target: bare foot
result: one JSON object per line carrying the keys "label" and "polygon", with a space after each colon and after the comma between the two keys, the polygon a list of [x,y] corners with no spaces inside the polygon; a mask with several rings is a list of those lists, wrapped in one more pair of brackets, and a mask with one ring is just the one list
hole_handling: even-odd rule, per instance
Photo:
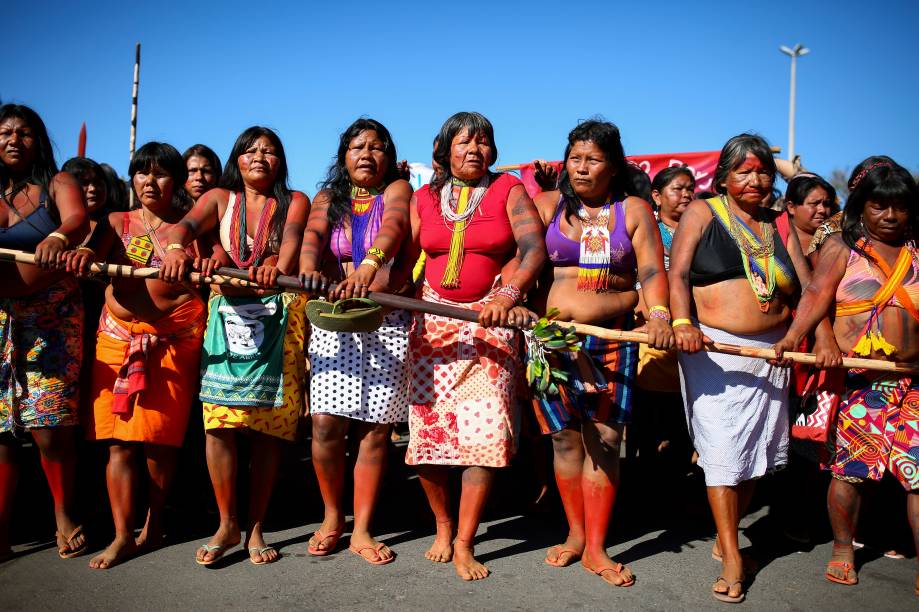
{"label": "bare foot", "polygon": [[839,544],[833,543],[831,559],[827,566],[825,574],[828,580],[842,584],[851,585],[857,584],[858,578],[855,568],[854,549],[852,545]]}
{"label": "bare foot", "polygon": [[460,578],[467,581],[480,580],[485,578],[491,573],[486,566],[475,559],[473,555],[473,548],[457,540],[454,545],[453,557],[453,561],[457,573]]}
{"label": "bare foot", "polygon": [[634,575],[628,567],[614,561],[606,554],[605,550],[595,553],[589,553],[585,550],[581,558],[581,562],[585,569],[598,575],[606,582],[614,586],[628,587],[635,583],[635,579]]}
{"label": "bare foot", "polygon": [[221,523],[220,527],[208,543],[206,549],[204,546],[200,547],[196,553],[196,561],[200,564],[206,564],[211,563],[224,554],[229,549],[239,544],[241,540],[241,533],[238,524],[234,521],[225,524]]}
{"label": "bare foot", "polygon": [[564,543],[550,547],[547,552],[545,560],[546,564],[556,567],[566,567],[572,564],[576,561],[581,558],[584,548],[584,543],[583,539],[573,538],[570,534]]}
{"label": "bare foot", "polygon": [[372,563],[382,564],[394,558],[395,554],[384,544],[382,544],[376,540],[368,533],[358,533],[356,532],[351,534],[350,543],[351,549],[358,551],[360,555]]}
{"label": "bare foot", "polygon": [[129,536],[126,538],[117,538],[101,553],[93,557],[89,563],[89,567],[95,569],[108,569],[128,559],[137,553],[138,549],[133,536]]}
{"label": "bare foot", "polygon": [[273,562],[278,559],[279,555],[278,551],[271,546],[267,546],[263,537],[260,525],[250,530],[247,535],[245,546],[249,552],[251,561],[258,565]]}
{"label": "bare foot", "polygon": [[330,518],[326,518],[320,526],[316,533],[310,538],[308,545],[308,552],[316,556],[323,556],[329,554],[335,550],[344,528],[344,524],[340,519]]}
{"label": "bare foot", "polygon": [[425,558],[433,562],[440,563],[449,563],[453,557],[454,551],[453,544],[454,530],[452,522],[446,522],[437,524],[437,531],[433,545],[425,552]]}
{"label": "bare foot", "polygon": [[157,550],[163,546],[164,537],[162,530],[158,524],[152,524],[148,515],[148,519],[141,532],[135,541],[137,547],[145,552],[150,552]]}

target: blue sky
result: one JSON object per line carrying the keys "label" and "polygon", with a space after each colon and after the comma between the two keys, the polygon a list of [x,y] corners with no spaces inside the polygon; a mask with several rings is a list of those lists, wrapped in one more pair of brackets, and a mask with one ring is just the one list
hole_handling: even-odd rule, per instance
{"label": "blue sky", "polygon": [[502,164],[561,157],[567,133],[579,120],[599,114],[620,125],[627,153],[660,153],[719,149],[728,137],[745,130],[758,131],[776,146],[787,147],[789,59],[778,51],[779,45],[806,44],[813,52],[799,60],[796,147],[808,168],[827,175],[833,168],[851,167],[869,154],[887,154],[915,172],[919,167],[919,8],[914,2],[789,2],[782,0],[756,3],[682,2],[414,2],[194,2],[81,2],[62,9],[59,2],[15,0],[5,7],[3,40],[8,51],[0,69],[0,98],[33,106],[47,123],[60,163],[75,154],[80,123],[88,125],[88,156],[112,164],[121,174],[127,171],[134,42],[143,43],[137,144],[162,139],[181,149],[200,141],[214,148],[224,162],[236,135],[253,123],[277,128],[287,149],[292,185],[312,195],[336,149],[339,132],[362,114],[381,120],[393,132],[402,159],[428,161],[433,137],[444,119],[458,110],[479,110],[493,121]]}

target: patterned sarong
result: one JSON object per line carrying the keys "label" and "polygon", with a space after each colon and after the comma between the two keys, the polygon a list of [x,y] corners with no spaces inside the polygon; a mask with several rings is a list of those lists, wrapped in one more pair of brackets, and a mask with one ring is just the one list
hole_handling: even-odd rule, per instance
{"label": "patterned sarong", "polygon": [[[587,420],[602,423],[621,424],[630,423],[638,357],[638,347],[636,343],[605,340],[585,334],[582,338],[582,349],[577,353],[549,353],[549,359],[552,366],[564,369],[569,375],[568,385],[559,386],[559,395],[532,399],[536,419],[543,434],[555,433],[572,424]],[[632,329],[632,320],[630,316],[609,324],[610,329]]]}
{"label": "patterned sarong", "polygon": [[898,378],[887,375],[868,376],[850,371],[846,378],[847,398],[839,410],[834,455],[829,464],[834,476],[846,478],[880,480],[887,470],[909,491],[919,490],[919,385],[909,377]]}
{"label": "patterned sarong", "polygon": [[77,281],[68,278],[32,295],[13,298],[0,298],[0,402],[0,433],[21,429],[74,425],[78,423],[79,372],[82,355],[83,307]]}
{"label": "patterned sarong", "polygon": [[[516,371],[520,364],[516,331],[505,328],[484,328],[475,323],[417,312],[410,338],[411,383],[410,440],[406,454],[406,463],[413,465],[421,464],[502,467],[509,463],[516,447],[517,416],[514,398]],[[442,297],[425,282],[423,297],[427,301],[481,310],[490,299],[490,295],[475,303],[457,303]]]}
{"label": "patterned sarong", "polygon": [[[202,338],[206,319],[203,305],[196,298],[178,306],[168,315],[152,322],[133,322],[122,320],[111,313],[107,307],[103,310],[97,335],[92,387],[92,412],[87,423],[87,438],[91,440],[114,439],[122,441],[182,446],[192,404],[197,389]],[[141,349],[146,344],[146,355]]]}
{"label": "patterned sarong", "polygon": [[303,389],[305,377],[305,296],[288,293],[262,297],[229,297],[213,294],[209,301],[209,315],[201,361],[203,374],[200,397],[203,403],[205,430],[228,428],[245,428],[291,441],[296,439],[298,421],[303,410]]}

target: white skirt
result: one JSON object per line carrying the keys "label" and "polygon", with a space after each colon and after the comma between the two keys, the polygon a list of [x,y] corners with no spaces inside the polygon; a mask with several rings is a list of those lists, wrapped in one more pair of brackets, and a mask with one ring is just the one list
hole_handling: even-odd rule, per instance
{"label": "white skirt", "polygon": [[[699,465],[703,469],[707,486],[731,486],[762,476],[787,464],[790,425],[789,416],[789,369],[770,365],[766,360],[701,351],[694,354],[678,353],[680,378],[690,436],[699,455]],[[762,334],[737,336],[716,328],[700,325],[702,332],[714,341],[769,349],[786,334],[782,326]]]}
{"label": "white skirt", "polygon": [[310,388],[310,413],[335,415],[375,423],[407,422],[409,405],[408,333],[411,322],[411,314],[403,310],[394,310],[386,315],[382,326],[375,332],[359,333],[331,332],[312,326],[308,349],[311,365]]}

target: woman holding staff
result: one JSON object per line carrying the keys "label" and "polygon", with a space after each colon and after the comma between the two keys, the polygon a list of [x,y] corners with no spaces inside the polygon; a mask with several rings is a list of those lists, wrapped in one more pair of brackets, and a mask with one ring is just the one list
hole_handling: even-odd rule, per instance
{"label": "woman holding staff", "polygon": [[[262,525],[280,460],[280,440],[294,441],[302,408],[304,371],[303,348],[305,327],[302,295],[239,288],[214,286],[210,297],[207,330],[204,341],[200,398],[204,404],[207,462],[220,514],[220,527],[208,543],[197,549],[196,562],[210,565],[241,540],[236,510],[237,432],[250,433],[252,452],[246,546],[253,564],[273,562],[279,554],[263,540]],[[271,287],[279,274],[294,273],[310,201],[303,193],[289,190],[286,157],[279,137],[271,129],[255,126],[244,131],[235,142],[218,187],[203,195],[183,220],[169,232],[161,277],[168,282],[180,282],[194,265],[207,276],[221,263],[216,256],[196,263],[184,248],[195,238],[219,227],[220,246],[238,268],[249,270],[250,279]]]}
{"label": "woman holding staff", "polygon": [[[391,310],[378,331],[363,333],[332,332],[313,326],[309,343],[311,370],[309,399],[312,424],[312,458],[326,510],[323,523],[310,540],[308,552],[321,557],[334,551],[343,529],[342,491],[346,464],[346,434],[356,441],[358,448],[354,466],[354,522],[349,549],[376,566],[394,561],[394,552],[371,536],[370,523],[385,469],[392,423],[408,421],[408,330],[412,318],[406,310]],[[373,119],[358,119],[341,134],[336,160],[313,203],[303,241],[299,270],[305,285],[315,286],[329,279],[338,283],[334,298],[365,297],[368,291],[398,291],[389,285],[391,266],[409,233],[409,201],[413,192],[408,182],[400,178],[395,147],[388,129]]]}
{"label": "woman holding staff", "polygon": [[[511,175],[488,172],[497,157],[493,126],[482,114],[462,112],[450,117],[440,129],[433,157],[443,171],[414,195],[411,206],[412,248],[406,261],[413,261],[421,248],[427,255],[422,296],[428,302],[466,307],[479,311],[478,324],[436,315],[416,313],[410,339],[411,371],[410,439],[405,462],[415,465],[437,523],[437,536],[425,556],[433,562],[452,562],[463,580],[485,579],[490,571],[473,557],[473,542],[496,469],[507,465],[515,449],[516,423],[514,388],[519,362],[516,331],[501,327],[509,322],[509,314],[533,283],[546,257],[540,217],[521,182]],[[449,497],[449,466],[463,466],[459,521],[453,520]],[[517,257],[506,283],[501,280],[502,268]]]}
{"label": "woman holding staff", "polygon": [[[639,279],[652,311],[645,329],[652,347],[669,350],[673,344],[668,305],[669,296],[661,243],[652,210],[646,201],[629,195],[631,184],[618,128],[611,123],[593,120],[581,123],[569,133],[558,190],[545,192],[536,197],[536,204],[547,230],[545,239],[551,263],[532,302],[539,313],[557,307],[560,319],[620,330],[633,328],[633,310],[639,300],[634,282]],[[630,422],[638,353],[638,344],[605,340],[592,336],[582,336],[582,348],[574,358],[563,352],[555,364],[566,371],[570,378],[557,395],[534,399],[533,403],[541,432],[552,436],[556,480],[570,528],[566,541],[549,549],[545,563],[562,568],[580,559],[584,567],[614,586],[631,586],[635,580],[630,570],[610,559],[606,551],[606,538],[619,481],[619,451],[624,424]]]}
{"label": "woman holding staff", "polygon": [[83,309],[77,281],[57,269],[67,246],[81,243],[87,232],[87,216],[79,183],[72,176],[58,172],[46,127],[36,112],[23,105],[5,104],[0,111],[0,247],[34,252],[37,265],[0,263],[3,282],[0,291],[0,471],[0,560],[10,557],[10,524],[18,472],[16,461],[19,435],[28,430],[39,449],[41,462],[54,500],[58,554],[63,558],[77,556],[87,549],[81,526],[73,518],[76,455],[75,451],[80,364],[82,347]]}
{"label": "woman holding staff", "polygon": [[[744,599],[745,570],[738,544],[738,526],[754,491],[754,480],[787,464],[788,432],[788,370],[759,359],[702,352],[702,345],[713,340],[768,349],[784,336],[799,287],[792,260],[776,234],[773,212],[761,206],[772,190],[776,167],[768,145],[761,137],[744,133],[729,140],[722,150],[712,184],[720,196],[692,202],[681,217],[671,251],[670,281],[674,331],[678,348],[681,382],[690,431],[704,474],[718,534],[712,555],[722,562],[722,570],[712,589],[715,599],[734,603]],[[831,334],[817,332],[817,352],[823,365],[838,365],[840,357]]]}
{"label": "woman holding staff", "polygon": [[[830,308],[835,308],[834,330],[842,351],[881,360],[919,361],[919,255],[914,228],[919,227],[919,191],[910,173],[887,156],[866,158],[853,172],[848,184],[850,192],[842,215],[842,233],[832,235],[821,248],[817,269],[801,300],[797,316],[784,338],[774,346],[779,356],[797,346]],[[861,370],[847,371],[829,468],[833,475],[827,496],[827,505],[834,536],[832,555],[825,572],[828,581],[849,585],[858,583],[852,542],[857,523],[862,496],[868,489],[866,481],[879,481],[888,470],[907,491],[907,514],[917,549],[919,545],[919,386],[915,375],[899,375]],[[919,595],[919,574],[914,585]]]}
{"label": "woman holding staff", "polygon": [[[108,441],[109,457],[106,469],[106,479],[115,527],[115,540],[89,563],[91,568],[108,569],[140,551],[157,549],[162,543],[162,516],[170,483],[175,472],[178,449],[183,442],[198,379],[202,337],[206,321],[205,309],[197,293],[180,284],[167,284],[157,279],[114,278],[105,293],[105,304],[97,337],[92,377],[91,410],[86,426],[88,440]],[[93,261],[124,264],[140,268],[159,268],[165,256],[166,236],[193,203],[185,191],[186,165],[176,149],[168,144],[151,142],[139,148],[128,167],[139,208],[129,212],[116,212],[102,219],[91,243],[69,253],[68,270],[84,276]],[[134,539],[134,519],[139,459],[144,462],[149,483],[147,520],[140,536]],[[198,256],[193,243],[185,252],[191,257]]]}

